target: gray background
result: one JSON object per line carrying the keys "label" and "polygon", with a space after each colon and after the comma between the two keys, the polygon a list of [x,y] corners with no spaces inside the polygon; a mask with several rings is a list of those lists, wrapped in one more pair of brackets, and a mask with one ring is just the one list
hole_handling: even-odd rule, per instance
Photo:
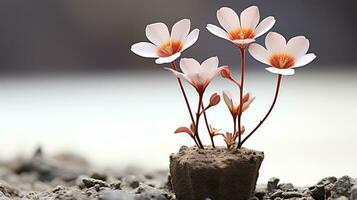
{"label": "gray background", "polygon": [[[238,53],[233,46],[211,34],[205,28],[207,23],[218,24],[216,17],[216,10],[224,5],[234,8],[239,14],[246,6],[255,5],[260,7],[261,17],[276,16],[277,22],[273,30],[281,33],[288,37],[299,35],[305,35],[311,40],[311,46],[310,51],[315,52],[319,58],[315,61],[317,68],[325,68],[334,66],[342,67],[346,70],[357,62],[357,52],[355,48],[357,28],[356,1],[350,0],[301,0],[297,1],[275,0],[258,1],[254,0],[154,0],[147,1],[139,0],[107,0],[103,1],[93,0],[63,0],[59,1],[37,0],[1,0],[0,5],[0,73],[65,72],[107,70],[132,70],[151,69],[147,67],[154,65],[152,60],[139,58],[130,52],[130,47],[133,43],[146,40],[144,32],[146,24],[161,21],[167,24],[171,27],[173,23],[183,18],[191,18],[192,26],[201,29],[201,33],[198,43],[185,52],[184,56],[191,57],[196,57],[201,60],[213,55],[218,55],[225,64],[230,64],[239,62]],[[258,41],[263,41],[265,36],[261,36]]]}

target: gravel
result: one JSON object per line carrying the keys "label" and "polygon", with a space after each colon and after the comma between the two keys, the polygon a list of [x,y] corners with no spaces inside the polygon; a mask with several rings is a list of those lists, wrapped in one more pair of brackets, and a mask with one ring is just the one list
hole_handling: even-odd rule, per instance
{"label": "gravel", "polygon": [[[127,174],[122,171],[108,170],[103,171],[99,170],[95,170],[82,158],[78,156],[70,154],[63,154],[52,157],[48,157],[44,155],[41,149],[38,149],[35,154],[31,159],[16,159],[10,162],[0,163],[0,200],[43,200],[47,199],[60,200],[170,200],[174,200],[175,196],[171,191],[168,171],[156,171],[151,173],[145,174],[139,172]],[[255,195],[251,200],[281,200],[285,199],[298,200],[357,200],[357,184],[356,179],[346,176],[338,178],[331,176],[322,179],[314,185],[307,187],[297,187],[290,183],[280,183],[279,178],[274,177],[270,179],[267,184],[258,184],[256,188]]]}

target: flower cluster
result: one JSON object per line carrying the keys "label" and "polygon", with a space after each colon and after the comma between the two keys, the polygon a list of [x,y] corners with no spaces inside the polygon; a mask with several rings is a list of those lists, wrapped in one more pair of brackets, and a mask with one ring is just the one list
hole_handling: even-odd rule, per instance
{"label": "flower cluster", "polygon": [[[233,9],[226,7],[220,8],[217,12],[217,18],[219,23],[223,28],[210,24],[206,27],[211,33],[232,43],[240,50],[241,60],[241,70],[240,79],[234,78],[228,66],[223,66],[219,67],[219,62],[218,57],[211,57],[201,63],[192,58],[182,58],[179,62],[180,71],[177,69],[176,60],[180,57],[182,52],[193,45],[198,40],[199,34],[199,30],[195,29],[191,31],[191,23],[189,19],[183,19],[176,23],[172,28],[170,33],[168,27],[163,23],[157,23],[151,24],[146,27],[146,36],[151,43],[147,42],[140,42],[132,45],[131,50],[136,54],[143,57],[152,58],[156,58],[155,62],[158,64],[170,64],[170,67],[164,67],[176,76],[190,116],[191,122],[189,126],[183,126],[176,129],[175,133],[187,133],[199,148],[204,148],[199,135],[199,123],[202,116],[203,116],[208,133],[211,139],[212,146],[215,147],[214,136],[222,136],[226,144],[228,149],[235,148],[241,148],[244,142],[253,135],[269,116],[277,100],[283,75],[292,75],[296,72],[294,68],[301,67],[313,61],[316,57],[313,53],[306,54],[309,48],[309,40],[302,36],[298,36],[291,39],[287,42],[283,36],[275,32],[269,32],[265,39],[265,47],[255,43],[255,39],[269,31],[274,25],[276,21],[274,17],[270,16],[260,21],[260,15],[258,7],[252,6],[242,11],[239,17]],[[272,103],[267,112],[257,125],[251,130],[249,134],[245,134],[245,128],[242,124],[242,116],[244,112],[248,110],[255,98],[250,92],[244,92],[245,56],[246,49],[251,56],[260,62],[270,66],[265,69],[277,75],[277,80],[275,94]],[[222,78],[228,80],[238,87],[239,99],[234,100],[228,91],[223,91],[222,94],[224,101],[231,115],[233,123],[232,131],[222,131],[214,127],[208,122],[207,111],[211,108],[219,104],[221,97],[218,93],[211,94],[208,104],[204,104],[203,99],[206,89],[215,77],[220,74]],[[194,113],[191,108],[190,103],[181,80],[184,80],[194,87],[198,94],[198,102],[197,111]]]}

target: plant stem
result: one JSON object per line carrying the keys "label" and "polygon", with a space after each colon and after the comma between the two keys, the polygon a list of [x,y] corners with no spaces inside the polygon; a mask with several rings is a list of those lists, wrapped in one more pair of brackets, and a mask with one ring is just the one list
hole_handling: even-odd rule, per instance
{"label": "plant stem", "polygon": [[281,83],[282,76],[283,75],[279,74],[277,79],[277,83],[276,88],[274,99],[272,103],[270,108],[264,117],[260,122],[245,138],[240,145],[239,149],[246,141],[264,122],[268,117],[270,114],[277,100],[278,96]]}
{"label": "plant stem", "polygon": [[240,148],[241,144],[241,121],[242,113],[243,101],[242,103],[244,88],[244,78],[245,60],[245,48],[240,48],[241,56],[241,74],[240,91],[240,103],[238,115],[238,148]]}
{"label": "plant stem", "polygon": [[237,136],[236,134],[237,130],[236,129],[237,124],[237,120],[234,116],[233,118],[233,122],[234,126],[233,130],[234,132],[233,131],[234,139],[235,141]]}
{"label": "plant stem", "polygon": [[199,145],[195,137],[192,137],[192,138],[197,146],[199,147]]}
{"label": "plant stem", "polygon": [[[183,95],[188,109],[192,123],[192,124],[196,124],[195,123],[193,115],[188,99],[184,88],[182,83],[181,79],[177,77],[178,82]],[[171,65],[172,69],[177,70],[176,64],[174,60],[172,63],[171,61]]]}
{"label": "plant stem", "polygon": [[[177,77],[178,82],[183,95],[184,96],[185,102],[187,106],[192,123],[194,125],[195,123],[193,115],[188,99],[184,88],[182,83],[181,79]],[[175,70],[177,70],[176,62],[174,61],[172,62],[171,63],[171,68]],[[197,146],[199,146],[195,138],[193,138]]]}
{"label": "plant stem", "polygon": [[[211,140],[212,147],[215,148],[215,144],[213,139],[214,135],[213,137],[210,131],[209,125],[206,113],[205,114],[205,110],[203,113],[206,126],[208,132]],[[202,101],[201,104],[201,108],[204,109],[204,106]]]}
{"label": "plant stem", "polygon": [[199,123],[200,115],[200,111],[202,104],[203,93],[202,95],[200,92],[199,97],[198,107],[197,109],[196,118],[195,131],[195,135],[198,142],[202,149],[204,149],[204,147],[200,139],[198,132]]}

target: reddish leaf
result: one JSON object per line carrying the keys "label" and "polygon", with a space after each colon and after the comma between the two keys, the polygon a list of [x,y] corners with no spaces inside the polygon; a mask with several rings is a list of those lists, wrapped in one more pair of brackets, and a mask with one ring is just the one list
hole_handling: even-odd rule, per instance
{"label": "reddish leaf", "polygon": [[179,133],[186,133],[190,135],[191,136],[193,136],[194,135],[192,131],[190,129],[186,127],[180,127],[176,129],[174,133],[176,134]]}

